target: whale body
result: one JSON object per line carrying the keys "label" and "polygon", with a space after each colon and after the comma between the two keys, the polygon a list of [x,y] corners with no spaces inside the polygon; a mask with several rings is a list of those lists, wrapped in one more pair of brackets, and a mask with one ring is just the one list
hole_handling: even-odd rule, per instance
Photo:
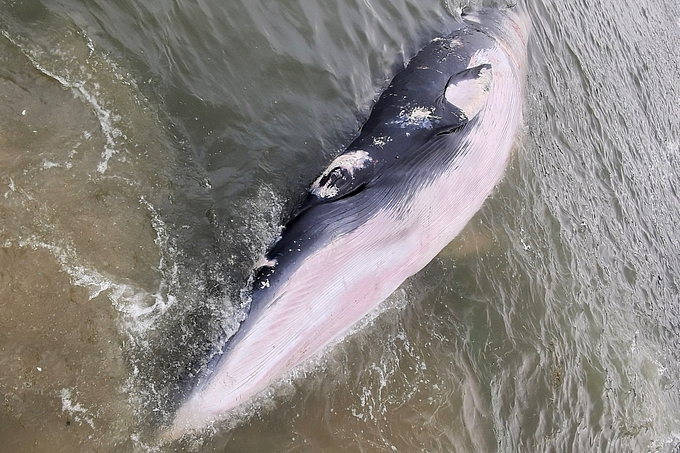
{"label": "whale body", "polygon": [[503,175],[522,116],[528,20],[520,11],[482,10],[462,17],[462,27],[448,36],[435,39],[422,49],[393,80],[377,101],[359,135],[312,184],[306,196],[267,255],[254,280],[251,306],[248,316],[225,347],[223,353],[177,411],[170,432],[173,438],[191,430],[198,430],[222,418],[341,336],[398,288],[403,281],[423,268],[456,236],[479,209]]}

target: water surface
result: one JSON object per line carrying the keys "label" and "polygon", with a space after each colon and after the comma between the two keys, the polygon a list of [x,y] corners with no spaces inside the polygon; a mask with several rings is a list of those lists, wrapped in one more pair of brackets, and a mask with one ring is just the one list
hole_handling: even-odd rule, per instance
{"label": "water surface", "polygon": [[680,7],[675,2],[551,1],[523,2],[533,22],[524,126],[504,180],[461,236],[342,342],[280,384],[250,409],[251,415],[175,444],[161,445],[155,437],[157,427],[168,421],[186,382],[206,363],[217,339],[234,331],[243,314],[250,271],[315,176],[353,139],[381,88],[426,42],[455,28],[462,4],[454,1],[314,1],[29,0],[0,2],[0,393],[0,441],[11,451],[371,451],[629,451],[676,452],[680,443],[680,312],[677,277],[680,273],[679,120]]}

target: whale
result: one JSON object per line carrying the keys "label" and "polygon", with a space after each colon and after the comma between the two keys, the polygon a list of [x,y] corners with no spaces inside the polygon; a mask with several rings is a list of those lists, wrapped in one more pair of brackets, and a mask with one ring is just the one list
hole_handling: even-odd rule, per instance
{"label": "whale", "polygon": [[214,424],[253,399],[297,367],[343,337],[359,321],[374,310],[408,278],[422,269],[457,236],[502,179],[522,120],[530,23],[526,15],[516,7],[504,9],[484,9],[461,15],[459,27],[447,36],[435,38],[419,51],[393,79],[377,99],[366,122],[350,144],[314,181],[253,274],[251,306],[246,318],[177,410],[165,437],[176,438]]}

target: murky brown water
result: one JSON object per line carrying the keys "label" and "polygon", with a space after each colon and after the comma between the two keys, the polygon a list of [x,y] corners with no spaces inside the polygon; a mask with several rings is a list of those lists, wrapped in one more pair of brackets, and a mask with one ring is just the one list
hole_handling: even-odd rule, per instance
{"label": "murky brown water", "polygon": [[0,434],[6,451],[65,451],[76,445],[88,451],[100,447],[99,431],[107,430],[106,447],[131,443],[126,431],[133,422],[135,411],[125,387],[130,379],[129,336],[122,325],[129,316],[138,316],[154,304],[163,278],[159,235],[154,226],[152,203],[169,193],[168,175],[175,163],[156,114],[125,76],[68,22],[56,20],[55,28],[67,27],[32,42],[19,33],[0,38],[0,97],[3,101],[0,117],[0,164],[3,180],[0,238],[1,367],[0,386],[5,399]]}

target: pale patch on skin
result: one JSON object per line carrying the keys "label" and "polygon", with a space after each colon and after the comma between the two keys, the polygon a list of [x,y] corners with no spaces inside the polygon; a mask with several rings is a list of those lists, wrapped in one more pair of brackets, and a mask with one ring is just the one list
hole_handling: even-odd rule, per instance
{"label": "pale patch on skin", "polygon": [[448,85],[445,91],[445,98],[450,104],[454,105],[460,109],[467,119],[471,119],[481,111],[487,100],[493,83],[493,73],[491,69],[484,68],[480,72],[477,78],[464,80]]}
{"label": "pale patch on skin", "polygon": [[399,124],[403,128],[409,126],[416,126],[426,128],[432,128],[432,124],[431,120],[434,119],[433,110],[430,108],[418,106],[411,109],[404,109],[400,111],[398,119],[393,123]]}
{"label": "pale patch on skin", "polygon": [[465,16],[465,20],[478,24],[481,24],[480,18],[474,13],[470,14],[466,14]]}
{"label": "pale patch on skin", "polygon": [[449,46],[453,48],[459,47],[463,46],[464,43],[463,42],[460,38],[451,38],[449,41]]}
{"label": "pale patch on skin", "polygon": [[312,185],[311,192],[315,195],[321,198],[331,198],[335,196],[339,193],[339,188],[329,180],[323,185],[320,183],[335,171],[339,172],[345,170],[352,176],[356,170],[364,168],[366,164],[373,161],[368,152],[361,150],[339,155],[327,168]]}
{"label": "pale patch on skin", "polygon": [[[267,259],[266,256],[261,256],[255,264],[254,269],[259,269],[265,267],[274,268],[278,265],[278,261],[275,259]],[[261,280],[257,283],[260,289],[270,288],[270,282],[268,278]]]}
{"label": "pale patch on skin", "polygon": [[388,143],[392,141],[392,137],[386,136],[380,136],[378,137],[374,137],[373,140],[373,146],[377,146],[381,148],[382,148]]}
{"label": "pale patch on skin", "polygon": [[451,48],[461,47],[464,43],[461,39],[456,37],[454,38],[437,37],[432,40],[433,42],[437,42],[448,41],[447,45]]}
{"label": "pale patch on skin", "polygon": [[261,256],[259,260],[255,263],[255,269],[263,267],[274,267],[278,264],[276,259],[267,259],[266,256]]}

